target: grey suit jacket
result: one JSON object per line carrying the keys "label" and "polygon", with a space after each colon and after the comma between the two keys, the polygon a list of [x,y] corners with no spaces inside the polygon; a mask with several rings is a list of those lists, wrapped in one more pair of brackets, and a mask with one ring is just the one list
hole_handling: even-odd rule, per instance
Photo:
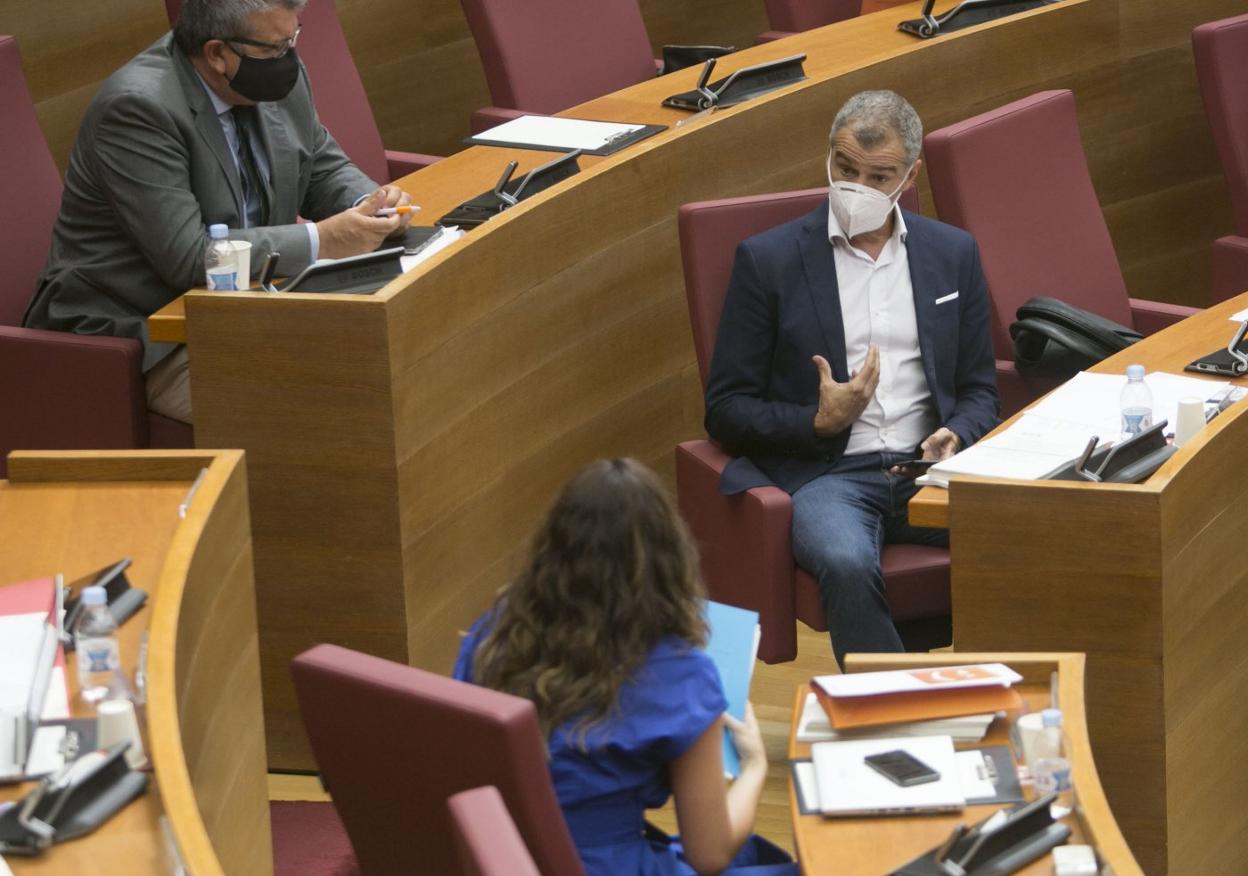
{"label": "grey suit jacket", "polygon": [[48,260],[23,321],[30,327],[137,338],[145,344],[144,371],[173,351],[173,345],[148,343],[145,318],[188,289],[204,284],[204,256],[208,224],[228,224],[231,238],[253,242],[251,263],[257,270],[271,249],[280,252],[280,272],[291,276],[310,263],[311,249],[307,230],[296,224],[297,215],[313,221],[329,218],[378,186],[350,162],[316,115],[306,71],[286,99],[258,105],[259,125],[271,172],[271,226],[243,230],[241,185],[235,163],[205,87],[186,56],[168,34],[107,79],[86,111],[72,154]]}

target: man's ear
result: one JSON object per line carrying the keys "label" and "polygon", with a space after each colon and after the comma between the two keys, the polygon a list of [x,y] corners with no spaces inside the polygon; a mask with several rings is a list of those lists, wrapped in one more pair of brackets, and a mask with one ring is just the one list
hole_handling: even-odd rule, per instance
{"label": "man's ear", "polygon": [[201,52],[202,56],[208,65],[216,72],[221,75],[225,75],[228,69],[226,54],[230,51],[223,40],[213,39],[204,43]]}
{"label": "man's ear", "polygon": [[917,179],[922,163],[922,159],[916,159],[908,175],[908,178],[903,189],[903,191],[908,189],[917,184]]}

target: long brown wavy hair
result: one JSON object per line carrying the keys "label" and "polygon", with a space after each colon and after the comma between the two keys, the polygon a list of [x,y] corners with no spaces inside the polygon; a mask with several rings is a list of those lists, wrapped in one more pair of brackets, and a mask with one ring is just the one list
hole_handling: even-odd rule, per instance
{"label": "long brown wavy hair", "polygon": [[619,691],[661,638],[672,635],[698,647],[706,644],[707,628],[702,612],[703,590],[696,551],[686,526],[654,473],[630,458],[594,462],[566,485],[534,538],[525,570],[501,591],[490,628],[474,655],[474,681],[484,686],[533,700],[544,734],[576,718],[572,731],[584,744],[587,731],[610,715]]}

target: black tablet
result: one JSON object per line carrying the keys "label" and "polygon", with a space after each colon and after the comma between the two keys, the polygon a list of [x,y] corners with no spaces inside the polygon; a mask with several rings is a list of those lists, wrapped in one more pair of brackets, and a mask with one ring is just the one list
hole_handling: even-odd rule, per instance
{"label": "black tablet", "polygon": [[404,253],[404,246],[398,245],[374,252],[335,260],[317,262],[308,266],[278,291],[282,292],[371,294],[402,273],[401,258]]}

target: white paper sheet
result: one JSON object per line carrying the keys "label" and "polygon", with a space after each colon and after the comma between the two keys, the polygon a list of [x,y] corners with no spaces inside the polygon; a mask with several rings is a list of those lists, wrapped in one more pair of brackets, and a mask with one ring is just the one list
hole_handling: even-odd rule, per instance
{"label": "white paper sheet", "polygon": [[443,250],[459,239],[464,236],[464,231],[457,227],[444,227],[437,236],[415,255],[400,257],[402,271],[405,273],[411,270],[437,253]]}
{"label": "white paper sheet", "polygon": [[509,144],[519,144],[559,150],[581,149],[590,151],[602,148],[613,140],[640,130],[644,125],[594,121],[543,116],[522,116],[475,135],[477,141],[491,141]]}
{"label": "white paper sheet", "polygon": [[48,614],[45,610],[41,612],[0,616],[0,709],[9,709],[24,712],[28,703]]}

